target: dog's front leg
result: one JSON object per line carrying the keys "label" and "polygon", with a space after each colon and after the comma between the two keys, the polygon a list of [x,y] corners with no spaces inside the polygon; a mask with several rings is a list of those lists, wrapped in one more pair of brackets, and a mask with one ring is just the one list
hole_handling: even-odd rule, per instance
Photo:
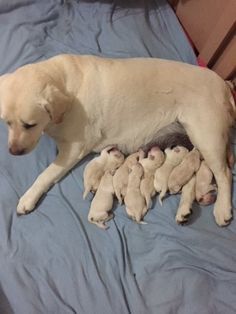
{"label": "dog's front leg", "polygon": [[68,144],[69,143],[58,144],[59,153],[54,162],[40,174],[34,183],[20,199],[17,208],[17,214],[25,214],[31,212],[35,207],[38,201],[44,193],[46,193],[52,185],[59,181],[63,176],[67,174],[69,170],[81,160],[86,154],[82,146],[78,143]]}

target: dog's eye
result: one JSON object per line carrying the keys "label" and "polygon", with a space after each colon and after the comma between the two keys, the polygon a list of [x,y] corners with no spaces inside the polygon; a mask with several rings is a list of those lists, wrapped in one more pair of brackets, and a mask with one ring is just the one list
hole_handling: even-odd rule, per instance
{"label": "dog's eye", "polygon": [[23,126],[25,129],[30,129],[36,126],[38,124],[34,123],[36,124],[30,124],[24,123]]}

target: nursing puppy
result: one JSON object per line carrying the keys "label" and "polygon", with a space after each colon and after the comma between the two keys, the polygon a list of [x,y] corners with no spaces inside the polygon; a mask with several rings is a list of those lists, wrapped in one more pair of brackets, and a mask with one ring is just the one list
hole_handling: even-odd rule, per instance
{"label": "nursing puppy", "polygon": [[200,155],[199,151],[195,148],[194,149],[185,155],[181,163],[173,169],[169,176],[168,181],[168,188],[170,193],[173,194],[180,192],[181,188],[190,180],[200,167]]}
{"label": "nursing puppy", "polygon": [[175,167],[180,164],[188,152],[188,151],[189,150],[182,146],[177,146],[172,149],[170,148],[166,148],[165,150],[165,154],[166,156],[165,161],[161,167],[156,170],[154,177],[154,186],[157,193],[160,193],[159,198],[160,205],[161,203],[162,205],[162,200],[166,193],[168,189],[168,181],[170,174]]}
{"label": "nursing puppy", "polygon": [[115,143],[122,152],[130,154],[136,151],[141,147],[157,140],[159,132],[165,127],[177,121],[184,127],[193,145],[198,148],[214,174],[218,188],[217,200],[214,206],[214,215],[217,223],[221,226],[227,225],[232,217],[231,190],[232,177],[226,161],[229,130],[234,121],[235,113],[235,105],[229,86],[216,74],[211,70],[179,62],[152,58],[116,59],[102,58],[91,56],[60,55],[35,64],[25,65],[12,73],[0,78],[0,99],[1,117],[9,126],[8,146],[11,153],[15,155],[20,155],[30,152],[37,144],[43,131],[55,139],[58,149],[58,154],[54,162],[40,175],[29,189],[21,198],[17,207],[17,213],[22,214],[32,211],[40,198],[53,184],[57,182],[76,164],[85,156],[91,152],[99,152],[111,143]]}
{"label": "nursing puppy", "polygon": [[113,177],[113,183],[115,194],[119,202],[119,204],[122,204],[126,193],[128,183],[128,179],[129,173],[133,165],[137,164],[143,157],[144,159],[144,152],[143,150],[139,150],[138,152],[132,154],[127,157],[122,165],[118,168]]}
{"label": "nursing puppy", "polygon": [[113,172],[122,164],[124,160],[124,156],[116,147],[112,146],[109,146],[104,149],[101,152],[100,156],[96,157],[87,164],[84,170],[84,186],[85,190],[84,191],[83,198],[85,199],[88,193],[91,191],[95,192],[98,188],[100,181],[106,170],[111,170],[109,171]]}
{"label": "nursing puppy", "polygon": [[192,205],[195,199],[199,204],[203,205],[207,205],[211,204],[215,201],[216,197],[215,193],[217,189],[213,183],[212,185],[213,178],[213,174],[209,168],[204,160],[201,163],[200,167],[197,172],[193,176],[182,188],[180,201],[176,216],[176,222],[179,224],[183,224],[187,222],[189,217],[192,212]]}
{"label": "nursing puppy", "polygon": [[208,205],[214,202],[216,198],[216,193],[217,189],[215,184],[212,184],[213,178],[213,174],[212,172],[204,160],[201,163],[200,167],[196,174],[196,199],[199,204],[204,205]]}
{"label": "nursing puppy", "polygon": [[112,180],[112,174],[108,169],[102,177],[96,193],[91,203],[90,209],[89,211],[88,218],[89,222],[96,224],[99,227],[103,229],[107,229],[108,227],[106,224],[106,222],[113,218],[113,213],[111,212],[113,205],[113,198],[114,192]]}
{"label": "nursing puppy", "polygon": [[124,196],[125,209],[129,217],[138,223],[144,223],[142,220],[145,215],[147,212],[147,206],[144,198],[142,194],[141,195],[140,186],[142,177],[144,173],[143,167],[139,162],[131,167],[131,170],[129,174],[128,181],[127,189],[125,197]]}
{"label": "nursing puppy", "polygon": [[144,175],[141,181],[140,188],[141,193],[144,197],[146,201],[147,209],[151,208],[150,207],[151,199],[155,194],[154,181],[154,174],[157,168],[158,168],[163,164],[165,157],[164,153],[161,151],[159,147],[155,146],[151,148],[151,149],[148,153],[148,157],[141,160],[140,159],[140,163],[143,167],[144,171]]}
{"label": "nursing puppy", "polygon": [[196,179],[196,175],[193,175],[191,179],[182,187],[181,197],[179,205],[176,216],[176,222],[179,224],[183,224],[187,222],[190,215],[192,211],[191,207],[195,199],[195,189]]}

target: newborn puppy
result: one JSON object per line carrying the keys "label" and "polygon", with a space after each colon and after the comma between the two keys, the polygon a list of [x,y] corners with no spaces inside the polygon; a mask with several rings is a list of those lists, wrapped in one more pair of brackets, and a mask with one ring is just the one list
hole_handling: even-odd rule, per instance
{"label": "newborn puppy", "polygon": [[200,155],[199,151],[195,148],[193,148],[190,152],[186,154],[181,163],[173,169],[173,170],[170,174],[168,181],[168,188],[171,194],[173,194],[178,193],[185,184],[191,179],[195,172],[199,169],[200,165]]}
{"label": "newborn puppy", "polygon": [[141,195],[140,186],[141,180],[144,173],[143,167],[139,162],[131,167],[131,171],[129,174],[128,178],[128,182],[126,194],[124,198],[124,202],[126,207],[126,211],[129,217],[131,218],[135,221],[139,223],[145,223],[141,221],[147,211],[147,206],[144,198],[142,194]]}
{"label": "newborn puppy", "polygon": [[154,178],[154,186],[157,193],[160,193],[159,197],[159,201],[161,205],[162,204],[162,200],[166,193],[168,189],[168,179],[170,174],[175,167],[180,164],[183,159],[188,152],[188,149],[182,146],[177,146],[172,149],[170,148],[166,148],[165,151],[166,158],[164,163],[161,167],[156,170]]}
{"label": "newborn puppy", "polygon": [[217,189],[216,190],[216,185],[212,184],[213,177],[213,173],[212,172],[209,168],[204,160],[201,163],[200,167],[196,174],[196,199],[199,204],[204,205],[208,205],[213,203],[216,199],[216,195],[215,193]]}
{"label": "newborn puppy", "polygon": [[124,155],[115,147],[113,146],[109,146],[104,149],[101,152],[100,156],[96,157],[87,164],[84,170],[84,186],[85,190],[84,191],[83,198],[85,199],[88,193],[91,191],[95,192],[98,188],[101,179],[103,175],[106,170],[115,171],[124,161]]}
{"label": "newborn puppy", "polygon": [[178,224],[182,224],[186,223],[192,211],[191,208],[195,198],[195,189],[196,177],[194,174],[191,179],[182,187],[182,190],[180,202],[177,212],[176,217],[176,221]]}
{"label": "newborn puppy", "polygon": [[153,174],[154,171],[162,165],[165,159],[165,156],[158,146],[153,146],[149,151],[147,157],[142,159],[139,161],[142,166],[143,166],[144,172],[146,174],[148,173]]}
{"label": "newborn puppy", "polygon": [[140,188],[141,193],[144,197],[146,201],[147,209],[151,207],[150,206],[151,198],[155,195],[154,180],[154,174],[157,168],[158,168],[163,164],[165,157],[164,153],[162,152],[158,146],[155,146],[151,148],[151,149],[148,153],[148,157],[141,160],[140,159],[140,163],[143,167],[144,171],[144,176],[141,181]]}
{"label": "newborn puppy", "polygon": [[113,177],[113,183],[115,194],[119,202],[121,205],[125,196],[128,183],[129,170],[130,170],[133,165],[137,164],[140,160],[144,158],[144,153],[141,149],[139,151],[135,153],[128,156],[125,160],[123,164],[118,168]]}
{"label": "newborn puppy", "polygon": [[91,204],[88,216],[88,221],[95,224],[99,227],[103,229],[107,229],[108,227],[105,223],[109,220],[113,218],[113,213],[111,213],[111,212],[113,205],[113,196],[114,192],[113,185],[112,175],[110,171],[106,171],[104,175],[102,177],[96,193],[91,203]]}

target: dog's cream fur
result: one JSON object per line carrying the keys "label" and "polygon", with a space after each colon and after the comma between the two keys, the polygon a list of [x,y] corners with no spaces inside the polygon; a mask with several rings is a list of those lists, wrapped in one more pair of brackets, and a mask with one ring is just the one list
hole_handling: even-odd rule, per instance
{"label": "dog's cream fur", "polygon": [[231,173],[226,163],[226,148],[228,144],[229,127],[233,124],[234,110],[234,102],[228,85],[216,74],[210,70],[179,62],[150,58],[122,59],[110,59],[88,56],[59,55],[48,60],[34,64],[27,65],[20,68],[13,73],[0,78],[0,91],[1,117],[9,124],[9,149],[15,155],[29,152],[34,148],[43,131],[55,139],[59,152],[55,161],[39,176],[31,187],[21,198],[16,211],[23,214],[32,210],[40,198],[53,184],[59,180],[76,164],[86,155],[92,151],[98,152],[106,146],[115,143],[123,153],[131,153],[135,151],[141,146],[154,141],[159,130],[175,121],[179,121],[184,127],[194,146],[198,148],[213,172],[218,186],[218,195],[214,209],[214,215],[217,223],[222,226],[227,224],[232,217],[231,208]]}

